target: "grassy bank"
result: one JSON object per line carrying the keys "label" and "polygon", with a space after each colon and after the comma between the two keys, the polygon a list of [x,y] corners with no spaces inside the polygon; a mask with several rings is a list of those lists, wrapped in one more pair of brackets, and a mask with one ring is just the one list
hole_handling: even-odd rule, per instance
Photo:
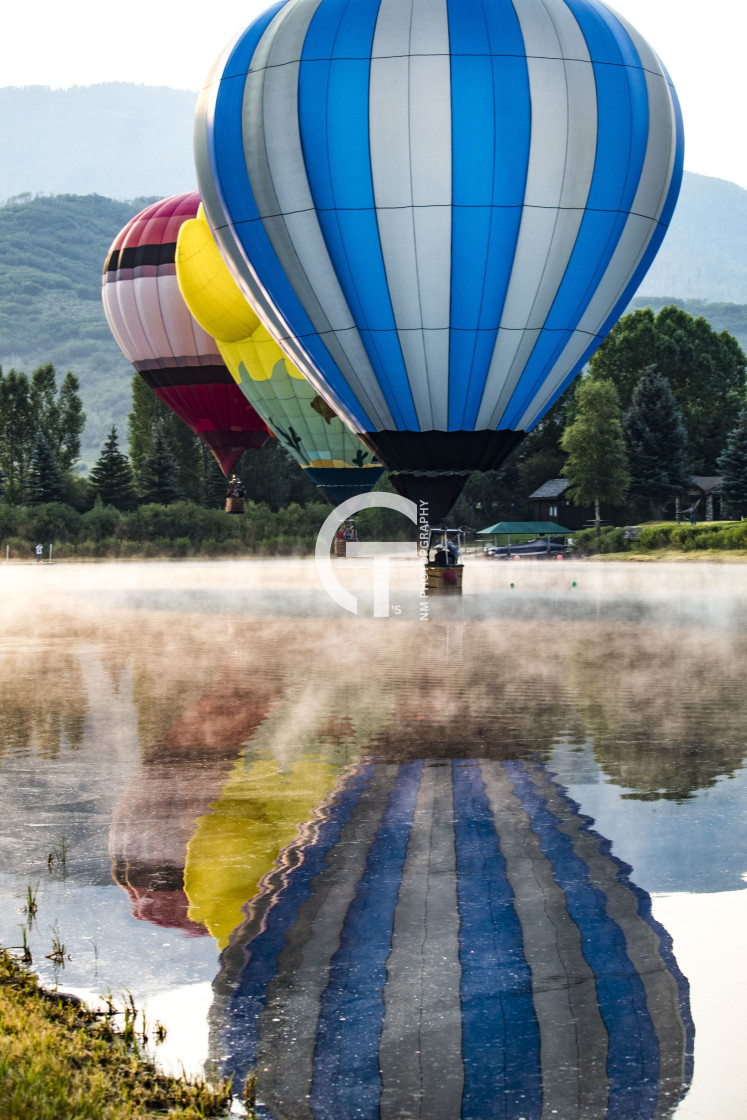
{"label": "grassy bank", "polygon": [[168,506],[144,505],[129,513],[99,505],[82,514],[61,502],[23,508],[0,504],[0,560],[34,560],[36,543],[42,543],[44,559],[48,558],[51,543],[53,559],[123,559],[172,557],[283,556],[312,553],[320,527],[330,511],[328,506],[316,503],[304,506],[293,504],[275,511],[263,504],[247,502],[244,515],[230,515],[219,509],[208,509],[184,500]]}
{"label": "grassy bank", "polygon": [[598,535],[594,529],[584,530],[574,535],[573,557],[585,557],[638,560],[723,560],[744,561],[747,557],[747,521],[734,522],[706,522],[698,525],[657,522],[636,527],[634,531],[617,527],[604,527]]}
{"label": "grassy bank", "polygon": [[137,1120],[164,1114],[185,1120],[228,1115],[230,1092],[226,1086],[213,1087],[183,1078],[171,1078],[159,1073],[153,1064],[139,1053],[138,1040],[131,1028],[121,1034],[114,1030],[107,1016],[103,1018],[81,1005],[41,990],[35,977],[19,965],[5,950],[0,949],[0,1119],[5,1120]]}

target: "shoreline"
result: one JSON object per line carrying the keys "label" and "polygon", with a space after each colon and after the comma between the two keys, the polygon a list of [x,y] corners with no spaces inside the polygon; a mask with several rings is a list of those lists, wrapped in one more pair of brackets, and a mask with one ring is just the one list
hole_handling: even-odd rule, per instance
{"label": "shoreline", "polygon": [[662,549],[644,553],[629,552],[608,554],[598,554],[582,557],[571,558],[578,562],[586,561],[647,563],[652,562],[694,562],[719,564],[724,563],[747,563],[747,550],[692,550],[686,551]]}
{"label": "shoreline", "polygon": [[134,1028],[134,1011],[124,1010],[124,1030],[112,1026],[112,1014],[94,1011],[75,997],[43,989],[37,976],[6,948],[0,948],[0,1032],[4,1044],[0,1056],[0,1116],[34,1116],[35,1120],[139,1120],[167,1113],[176,1120],[196,1120],[200,1117],[229,1117],[233,1098],[230,1083],[213,1085],[204,1080],[170,1076],[159,1071],[153,1059],[143,1050],[148,1043]]}
{"label": "shoreline", "polygon": [[[175,556],[171,555],[91,556],[64,557],[40,562],[16,559],[0,560],[0,567],[53,567],[79,565],[178,563],[249,562],[265,563],[269,561],[314,561],[314,551],[291,553],[269,553],[259,554],[255,552],[244,554],[230,552],[220,555],[207,555]],[[691,562],[721,564],[726,563],[732,564],[747,563],[747,550],[680,550],[659,549],[646,552],[599,553],[575,556],[571,554],[564,558],[567,562],[580,563],[594,562],[607,563],[613,562],[621,563]],[[521,558],[521,564],[545,564],[547,559]],[[482,558],[482,551],[477,551],[471,555],[467,552],[467,561]]]}

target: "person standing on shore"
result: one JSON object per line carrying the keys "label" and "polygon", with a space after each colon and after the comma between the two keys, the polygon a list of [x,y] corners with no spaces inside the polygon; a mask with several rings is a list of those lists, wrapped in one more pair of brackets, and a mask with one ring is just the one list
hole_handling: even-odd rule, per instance
{"label": "person standing on shore", "polygon": [[37,563],[42,563],[42,559],[43,547],[41,543],[37,544],[35,551],[36,555]]}

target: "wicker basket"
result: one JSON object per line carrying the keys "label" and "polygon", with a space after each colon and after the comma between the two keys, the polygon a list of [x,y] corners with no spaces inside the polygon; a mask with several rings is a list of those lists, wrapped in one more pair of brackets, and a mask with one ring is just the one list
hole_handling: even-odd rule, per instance
{"label": "wicker basket", "polygon": [[425,564],[427,593],[455,593],[460,594],[462,590],[463,565],[453,565],[449,566]]}

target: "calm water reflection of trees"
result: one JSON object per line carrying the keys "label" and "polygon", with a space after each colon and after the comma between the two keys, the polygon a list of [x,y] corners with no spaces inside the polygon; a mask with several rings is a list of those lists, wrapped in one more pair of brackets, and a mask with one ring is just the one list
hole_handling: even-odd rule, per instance
{"label": "calm water reflection of trees", "polygon": [[646,622],[503,620],[388,624],[373,619],[269,618],[164,610],[121,608],[61,601],[51,610],[43,603],[8,612],[0,658],[0,752],[34,753],[47,758],[80,745],[90,701],[82,651],[97,656],[113,694],[131,681],[141,762],[170,772],[174,763],[212,770],[217,784],[247,743],[289,760],[313,752],[342,764],[366,753],[391,758],[443,757],[544,758],[560,735],[591,743],[604,775],[639,799],[684,799],[738,769],[745,760],[744,726],[747,704],[741,668],[747,653],[747,635],[718,626],[685,626]]}

